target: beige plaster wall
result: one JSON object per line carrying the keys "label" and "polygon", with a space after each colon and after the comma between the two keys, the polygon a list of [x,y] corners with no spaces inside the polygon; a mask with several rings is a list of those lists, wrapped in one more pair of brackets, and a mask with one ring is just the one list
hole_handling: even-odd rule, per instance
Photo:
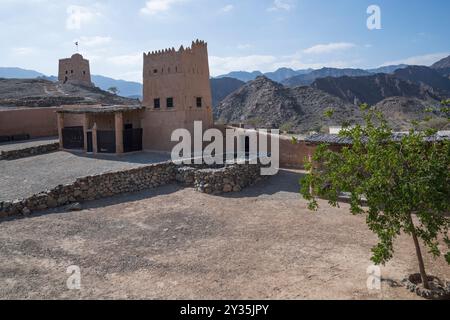
{"label": "beige plaster wall", "polygon": [[[182,47],[177,51],[173,48],[156,52],[144,53],[143,84],[143,105],[147,107],[141,122],[144,130],[143,145],[144,150],[150,150],[170,152],[176,142],[171,142],[171,134],[175,129],[186,128],[193,134],[194,121],[202,121],[204,130],[213,127],[212,104],[207,46],[205,42],[196,40],[189,49]],[[170,97],[174,98],[174,107],[169,109],[166,106],[166,99]],[[154,108],[154,98],[159,98],[161,102],[160,110]],[[198,108],[195,103],[197,97],[202,97],[202,107]]]}
{"label": "beige plaster wall", "polygon": [[56,111],[60,108],[55,107],[53,108],[24,108],[8,110],[0,110],[0,136],[6,136],[20,134],[29,134],[32,138],[37,137],[56,136],[58,135],[56,115]]}

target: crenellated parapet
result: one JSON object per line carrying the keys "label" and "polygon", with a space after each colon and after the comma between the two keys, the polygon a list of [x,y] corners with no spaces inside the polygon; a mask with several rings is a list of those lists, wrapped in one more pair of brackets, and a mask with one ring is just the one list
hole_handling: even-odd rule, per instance
{"label": "crenellated parapet", "polygon": [[144,53],[144,58],[161,57],[159,56],[168,55],[177,55],[190,54],[198,52],[203,52],[208,49],[207,48],[207,43],[204,41],[200,40],[196,39],[198,40],[192,42],[191,47],[187,47],[185,48],[182,44],[179,49],[180,50],[176,50],[174,47],[160,50],[153,51],[147,52],[149,53]]}

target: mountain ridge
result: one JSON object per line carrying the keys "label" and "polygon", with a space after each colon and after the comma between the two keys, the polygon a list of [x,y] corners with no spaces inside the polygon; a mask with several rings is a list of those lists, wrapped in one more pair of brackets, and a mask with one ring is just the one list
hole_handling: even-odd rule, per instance
{"label": "mountain ridge", "polygon": [[101,88],[71,84],[63,84],[43,79],[0,79],[0,107],[4,108],[13,107],[48,107],[59,106],[69,104],[103,104],[126,105],[134,105],[139,103],[139,101],[118,96],[106,91],[99,89]]}
{"label": "mountain ridge", "polygon": [[[128,81],[126,80],[114,79],[109,77],[98,75],[92,75],[91,79],[94,84],[101,89],[106,91],[112,87],[116,87],[119,91],[119,95],[126,97],[131,97],[142,96],[142,84],[137,82]],[[0,67],[0,78],[11,79],[34,79],[36,78],[48,80],[53,82],[57,81],[57,76],[48,76],[44,74],[34,70],[29,70],[16,67]]]}

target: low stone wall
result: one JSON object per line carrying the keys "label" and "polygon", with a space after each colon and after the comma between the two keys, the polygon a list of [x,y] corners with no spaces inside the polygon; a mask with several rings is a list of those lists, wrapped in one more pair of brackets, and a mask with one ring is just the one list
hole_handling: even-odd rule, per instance
{"label": "low stone wall", "polygon": [[260,173],[261,165],[250,165],[242,164],[228,165],[223,167],[209,168],[205,165],[180,167],[169,161],[164,163],[154,164],[133,169],[107,173],[81,178],[70,184],[60,185],[52,189],[32,196],[26,199],[0,202],[0,217],[19,215],[28,215],[34,211],[39,211],[85,201],[109,197],[120,194],[140,191],[164,185],[177,181],[186,186],[194,187],[197,191],[210,194],[216,194],[240,191],[244,188],[262,179]]}
{"label": "low stone wall", "polygon": [[197,191],[209,194],[216,194],[232,192],[239,192],[244,188],[262,179],[261,172],[261,165],[236,164],[232,165],[228,165],[220,168],[199,168],[187,166],[177,168],[177,181],[189,186],[193,186]]}
{"label": "low stone wall", "polygon": [[58,151],[59,149],[59,143],[51,143],[53,144],[48,144],[30,147],[28,148],[5,151],[0,152],[0,160],[11,160],[28,157]]}
{"label": "low stone wall", "polygon": [[0,216],[11,216],[20,214],[27,215],[34,211],[38,211],[66,205],[72,203],[103,198],[119,194],[139,191],[156,187],[167,184],[175,180],[175,166],[172,162],[167,162],[133,169],[90,176],[78,179],[73,183],[65,185],[60,185],[53,189],[45,192],[34,195],[26,199],[11,201],[13,202],[0,202]]}

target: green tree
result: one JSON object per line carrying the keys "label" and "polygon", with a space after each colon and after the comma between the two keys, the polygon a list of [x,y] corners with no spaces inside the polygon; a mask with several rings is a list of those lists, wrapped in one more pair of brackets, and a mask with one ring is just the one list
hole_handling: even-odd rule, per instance
{"label": "green tree", "polygon": [[113,94],[117,95],[119,92],[118,88],[116,87],[111,87],[107,89],[109,90],[108,91],[112,93]]}
{"label": "green tree", "polygon": [[[450,244],[448,232],[450,224],[450,140],[436,141],[435,131],[422,132],[413,130],[397,139],[393,139],[393,133],[382,115],[363,105],[361,109],[365,116],[365,125],[344,129],[340,135],[351,140],[351,146],[343,147],[340,152],[333,152],[325,145],[319,145],[311,161],[306,163],[306,168],[311,172],[301,180],[301,193],[309,202],[309,209],[318,210],[317,197],[327,199],[332,206],[339,206],[339,199],[343,192],[350,193],[350,211],[354,214],[365,214],[368,227],[378,236],[378,244],[372,248],[372,261],[377,264],[384,264],[392,258],[394,253],[393,242],[402,232],[410,235],[414,243],[422,282],[425,288],[429,289],[428,279],[422,255],[420,241],[436,257],[442,254],[438,245],[441,235],[450,249]],[[443,104],[442,112],[448,114],[448,101]],[[450,265],[450,250],[443,254]]]}

